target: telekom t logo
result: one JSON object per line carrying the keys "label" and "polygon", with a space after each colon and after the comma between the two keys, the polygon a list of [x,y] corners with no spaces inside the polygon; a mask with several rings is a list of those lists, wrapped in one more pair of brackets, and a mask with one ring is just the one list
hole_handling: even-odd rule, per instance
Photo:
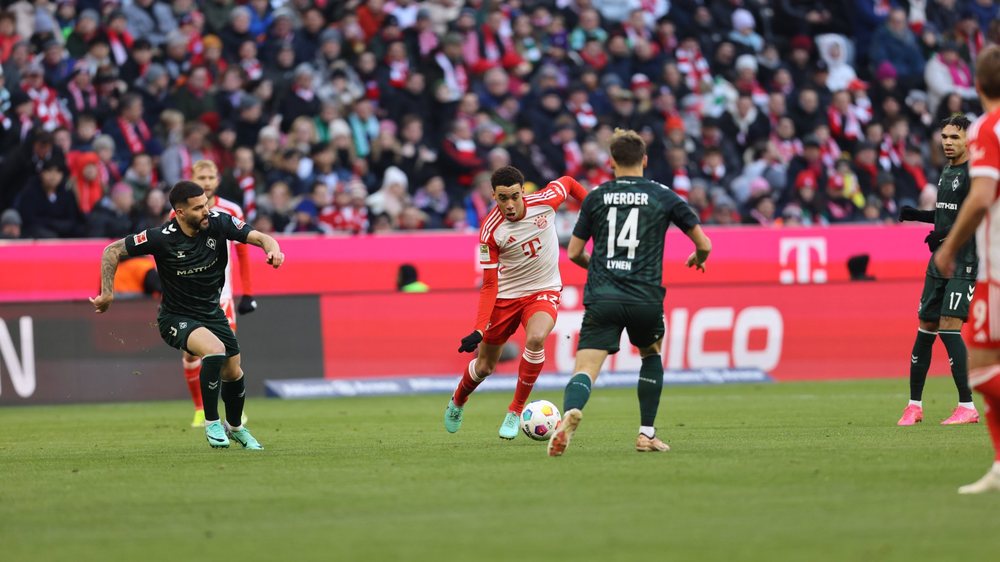
{"label": "telekom t logo", "polygon": [[[826,269],[827,261],[827,240],[822,237],[802,237],[800,238],[781,238],[779,247],[780,265],[780,283],[785,284],[791,284],[826,283],[828,278]],[[814,262],[812,255],[815,251],[816,258]]]}
{"label": "telekom t logo", "polygon": [[526,242],[521,244],[521,247],[524,252],[524,255],[530,257],[528,258],[533,258],[537,257],[537,251],[541,245],[540,239],[537,237]]}

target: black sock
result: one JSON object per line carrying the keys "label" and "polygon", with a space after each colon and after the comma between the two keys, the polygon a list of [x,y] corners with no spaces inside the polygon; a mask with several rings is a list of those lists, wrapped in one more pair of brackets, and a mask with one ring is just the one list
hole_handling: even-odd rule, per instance
{"label": "black sock", "polygon": [[581,373],[576,374],[571,378],[566,387],[564,393],[564,413],[571,409],[583,409],[590,396],[592,384],[590,377],[585,373]]}
{"label": "black sock", "polygon": [[919,329],[917,335],[911,355],[910,380],[910,400],[918,401],[922,399],[922,393],[931,361],[933,345],[936,338],[936,333],[928,332]]}
{"label": "black sock", "polygon": [[227,358],[223,355],[210,355],[202,358],[202,365],[200,375],[200,383],[206,420],[219,420],[218,404],[220,377],[221,370],[224,365]]}
{"label": "black sock", "polygon": [[640,426],[654,427],[662,390],[664,370],[661,355],[651,355],[642,359],[637,388],[641,419]]}
{"label": "black sock", "polygon": [[959,394],[959,402],[967,403],[972,401],[972,393],[968,383],[968,371],[967,350],[961,335],[959,331],[940,331],[939,334],[942,342],[946,348],[948,354],[951,361],[952,376]]}
{"label": "black sock", "polygon": [[242,375],[237,381],[223,381],[221,390],[222,398],[226,408],[226,419],[229,425],[236,428],[242,424],[241,420],[245,401],[245,387],[244,378]]}

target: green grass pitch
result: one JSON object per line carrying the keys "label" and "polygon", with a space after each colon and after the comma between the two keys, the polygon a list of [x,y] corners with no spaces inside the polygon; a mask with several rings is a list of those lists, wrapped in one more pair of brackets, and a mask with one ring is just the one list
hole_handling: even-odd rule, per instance
{"label": "green grass pitch", "polygon": [[[674,449],[665,455],[633,452],[638,422],[634,390],[596,389],[575,440],[563,458],[547,458],[543,444],[521,437],[504,443],[495,435],[509,397],[505,392],[474,395],[459,434],[446,434],[440,421],[447,398],[443,395],[310,401],[250,400],[251,425],[266,451],[210,450],[200,431],[188,428],[189,406],[182,402],[0,409],[0,559],[5,561],[66,560],[242,560],[600,560],[797,561],[988,560],[997,558],[1000,494],[969,497],[956,495],[956,488],[983,475],[992,458],[985,426],[939,427],[955,403],[950,378],[931,378],[925,398],[926,422],[913,428],[894,427],[906,397],[906,380],[666,388],[660,414],[660,434]],[[539,392],[534,397],[561,403],[559,393]]]}

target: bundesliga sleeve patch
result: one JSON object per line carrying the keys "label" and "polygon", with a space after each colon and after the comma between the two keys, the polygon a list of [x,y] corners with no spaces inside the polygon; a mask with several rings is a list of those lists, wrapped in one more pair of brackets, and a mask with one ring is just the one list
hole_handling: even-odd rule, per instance
{"label": "bundesliga sleeve patch", "polygon": [[237,229],[243,229],[245,225],[245,222],[234,216],[230,216],[233,223]]}
{"label": "bundesliga sleeve patch", "polygon": [[480,256],[480,262],[488,262],[490,258],[490,253],[488,244],[482,243],[484,244],[480,244],[479,250]]}
{"label": "bundesliga sleeve patch", "polygon": [[147,242],[147,233],[145,230],[133,236],[133,242],[135,246],[140,245]]}

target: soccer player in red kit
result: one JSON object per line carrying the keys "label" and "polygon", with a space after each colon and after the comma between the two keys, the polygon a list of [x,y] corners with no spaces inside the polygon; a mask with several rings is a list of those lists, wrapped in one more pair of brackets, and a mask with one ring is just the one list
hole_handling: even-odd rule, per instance
{"label": "soccer player in red kit", "polygon": [[551,182],[540,191],[525,196],[523,174],[516,168],[509,166],[496,170],[490,178],[497,206],[483,220],[480,236],[480,261],[484,272],[475,330],[461,340],[460,352],[478,351],[478,356],[470,362],[445,411],[444,426],[449,433],[457,432],[461,425],[464,406],[470,395],[483,380],[493,372],[504,344],[520,325],[524,326],[526,339],[514,395],[499,431],[500,438],[511,440],[518,434],[518,419],[544,363],[544,343],[555,324],[562,285],[558,266],[560,253],[554,218],[555,212],[568,196],[582,202],[588,192],[573,178],[565,176]]}
{"label": "soccer player in red kit", "polygon": [[[245,217],[239,205],[216,195],[220,180],[217,166],[211,160],[198,160],[192,166],[193,181],[203,189],[209,201],[210,211],[224,212],[244,222]],[[192,427],[203,427],[205,420],[200,383],[201,360],[199,357],[183,352],[182,362],[184,374],[195,409]],[[241,315],[253,312],[258,307],[252,296],[252,290],[248,252],[248,247],[244,244],[229,242],[230,246],[234,246],[238,258],[243,296],[237,309]],[[232,284],[232,260],[225,269],[225,282],[220,299],[220,306],[224,311],[232,330],[236,332],[236,312],[234,308]]]}
{"label": "soccer player in red kit", "polygon": [[963,331],[969,351],[969,384],[982,394],[985,402],[985,417],[996,454],[992,467],[981,479],[958,489],[960,494],[975,494],[991,491],[1000,491],[1000,188],[1000,77],[1000,46],[993,45],[983,50],[976,59],[976,86],[985,113],[968,130],[970,191],[960,210],[954,226],[934,256],[935,265],[950,277],[955,267],[956,253],[975,232],[980,264],[969,319]]}

